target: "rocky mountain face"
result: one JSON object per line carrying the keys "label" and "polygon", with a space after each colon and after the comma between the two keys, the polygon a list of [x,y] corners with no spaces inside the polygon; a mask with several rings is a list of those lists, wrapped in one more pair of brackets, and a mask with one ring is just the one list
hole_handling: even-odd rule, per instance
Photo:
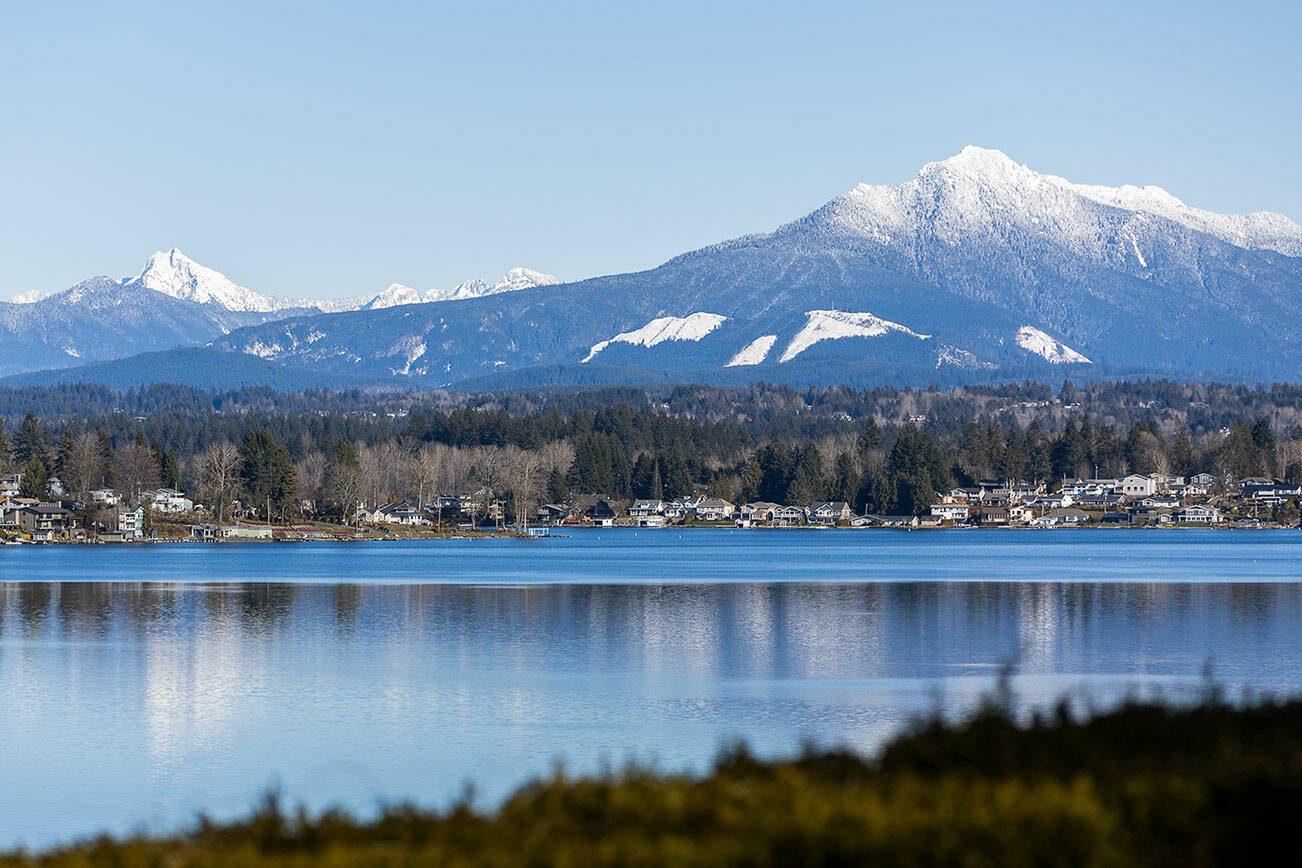
{"label": "rocky mountain face", "polygon": [[771,232],[747,236],[679,256],[655,269],[564,284],[529,272],[436,295],[396,285],[351,311],[282,311],[274,319],[231,329],[209,339],[214,350],[249,355],[324,377],[475,387],[519,384],[668,381],[832,383],[952,383],[1016,377],[1151,375],[1261,380],[1297,378],[1302,360],[1302,226],[1275,214],[1221,215],[1191,207],[1158,187],[1093,187],[1034,172],[997,151],[969,147],[897,186],[857,186],[817,210]]}

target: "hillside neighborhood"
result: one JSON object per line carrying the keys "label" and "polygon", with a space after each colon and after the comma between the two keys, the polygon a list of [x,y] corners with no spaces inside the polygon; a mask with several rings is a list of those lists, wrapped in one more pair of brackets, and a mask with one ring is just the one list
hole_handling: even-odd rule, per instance
{"label": "hillside neighborhood", "polygon": [[1042,482],[988,480],[946,492],[922,514],[892,515],[856,514],[847,501],[784,504],[760,501],[738,504],[701,492],[687,498],[622,500],[597,494],[574,498],[570,503],[543,503],[529,516],[511,514],[509,502],[484,489],[457,495],[442,495],[417,503],[358,504],[349,527],[325,528],[309,499],[298,502],[300,523],[269,524],[255,506],[234,500],[222,512],[229,521],[214,521],[213,512],[176,489],[158,488],[129,499],[112,488],[96,489],[81,497],[66,496],[58,477],[48,480],[48,500],[21,496],[22,474],[0,478],[0,538],[7,542],[123,542],[167,538],[203,541],[265,539],[337,539],[377,530],[447,530],[607,527],[657,528],[671,526],[758,528],[1049,528],[1087,526],[1182,526],[1257,527],[1284,526],[1279,511],[1302,498],[1302,485],[1271,478],[1226,479],[1203,473],[1186,478],[1153,473],[1111,478],[1064,480],[1053,488]]}

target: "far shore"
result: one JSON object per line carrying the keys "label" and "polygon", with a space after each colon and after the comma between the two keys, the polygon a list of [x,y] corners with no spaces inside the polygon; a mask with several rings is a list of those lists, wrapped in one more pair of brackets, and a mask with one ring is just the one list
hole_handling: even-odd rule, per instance
{"label": "far shore", "polygon": [[[1221,524],[1160,524],[1092,523],[1046,527],[1010,526],[937,526],[899,527],[828,525],[777,526],[755,525],[740,527],[732,523],[696,523],[650,527],[625,524],[605,525],[572,525],[513,527],[451,527],[440,530],[397,526],[371,526],[364,528],[329,527],[271,526],[271,537],[244,536],[227,538],[198,539],[186,534],[168,533],[133,539],[104,538],[92,536],[66,539],[38,540],[0,536],[0,545],[70,546],[211,545],[249,544],[362,543],[382,543],[412,541],[466,541],[499,539],[536,540],[563,538],[572,532],[591,533],[603,531],[634,532],[725,530],[743,532],[813,532],[817,531],[923,533],[972,531],[981,532],[1004,531],[1031,532],[1056,531],[1178,531],[1201,530],[1228,531],[1294,531],[1302,529],[1296,526],[1265,522],[1248,526],[1226,522]],[[245,529],[266,529],[268,525],[240,525]]]}

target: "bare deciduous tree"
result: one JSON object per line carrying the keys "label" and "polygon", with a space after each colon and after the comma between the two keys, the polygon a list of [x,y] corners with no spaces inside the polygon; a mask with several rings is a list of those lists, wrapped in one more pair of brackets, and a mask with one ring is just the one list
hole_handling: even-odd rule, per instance
{"label": "bare deciduous tree", "polygon": [[159,487],[159,468],[156,454],[147,445],[132,442],[121,447],[116,451],[115,470],[115,485],[129,503],[135,504],[143,491]]}
{"label": "bare deciduous tree", "polygon": [[229,443],[220,443],[211,447],[200,456],[199,465],[199,473],[200,485],[205,497],[210,498],[215,507],[218,523],[224,522],[225,511],[238,489],[240,476],[240,452],[234,445]]}

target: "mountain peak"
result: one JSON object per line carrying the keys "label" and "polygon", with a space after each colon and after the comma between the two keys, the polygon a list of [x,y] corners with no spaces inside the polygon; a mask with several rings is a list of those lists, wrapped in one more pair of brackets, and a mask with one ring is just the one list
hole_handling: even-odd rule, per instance
{"label": "mountain peak", "polygon": [[267,312],[277,310],[280,306],[274,300],[234,283],[223,274],[199,264],[173,246],[166,251],[160,250],[151,255],[139,273],[123,283],[130,285],[137,285],[176,298],[203,304],[217,304],[231,311],[254,312]]}

